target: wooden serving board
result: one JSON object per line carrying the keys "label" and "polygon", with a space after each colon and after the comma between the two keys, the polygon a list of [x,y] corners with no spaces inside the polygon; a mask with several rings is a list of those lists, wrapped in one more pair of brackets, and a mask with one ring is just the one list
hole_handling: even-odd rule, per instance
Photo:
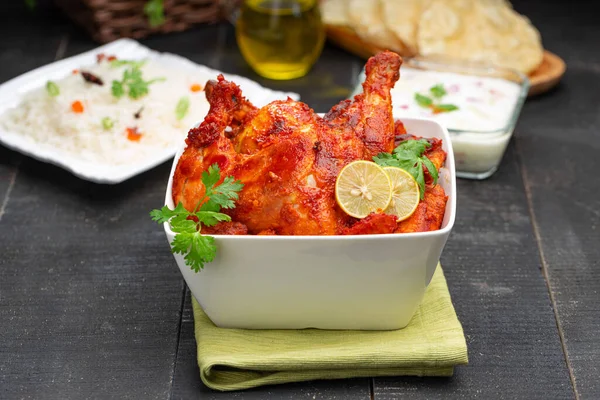
{"label": "wooden serving board", "polygon": [[[557,85],[564,74],[566,70],[566,64],[560,57],[555,54],[545,50],[542,63],[534,72],[529,75],[530,83],[529,97],[544,93]],[[327,37],[331,42],[344,49],[363,58],[368,58],[384,49],[370,43],[364,41],[349,28],[340,26],[326,25]]]}
{"label": "wooden serving board", "polygon": [[566,65],[563,59],[557,55],[546,50],[545,50],[541,65],[529,75],[530,83],[530,89],[528,95],[529,97],[544,93],[557,85],[564,74],[566,70]]}

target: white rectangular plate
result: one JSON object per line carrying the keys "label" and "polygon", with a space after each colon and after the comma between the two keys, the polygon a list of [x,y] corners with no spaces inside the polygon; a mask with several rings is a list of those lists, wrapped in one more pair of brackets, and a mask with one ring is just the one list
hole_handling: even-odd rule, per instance
{"label": "white rectangular plate", "polygon": [[[42,86],[49,80],[58,80],[68,75],[73,70],[96,63],[96,56],[99,52],[114,55],[118,58],[135,59],[149,59],[166,68],[178,70],[198,76],[198,80],[204,82],[215,77],[222,72],[195,63],[183,57],[168,53],[156,52],[130,39],[121,39],[87,52],[52,63],[24,74],[0,85],[0,115],[19,104],[26,93]],[[29,138],[18,133],[5,130],[0,126],[0,143],[14,150],[39,160],[62,167],[80,178],[97,183],[114,184],[119,183],[150,169],[172,158],[181,144],[176,144],[172,147],[156,153],[154,157],[138,164],[117,166],[87,162],[53,147],[39,145]],[[263,87],[257,83],[241,76],[222,74],[228,79],[239,85],[247,98],[260,108],[271,101],[288,97],[298,100],[299,94],[274,91]]]}

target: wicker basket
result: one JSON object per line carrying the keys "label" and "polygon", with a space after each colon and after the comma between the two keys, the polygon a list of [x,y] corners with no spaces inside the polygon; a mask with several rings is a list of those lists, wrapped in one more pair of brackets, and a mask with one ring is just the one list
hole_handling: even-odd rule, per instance
{"label": "wicker basket", "polygon": [[105,43],[124,37],[141,38],[153,33],[164,33],[185,30],[199,23],[213,23],[219,21],[222,17],[220,0],[164,0],[165,23],[157,27],[151,27],[143,10],[147,0],[55,0],[56,4],[73,20],[87,30],[95,41]]}

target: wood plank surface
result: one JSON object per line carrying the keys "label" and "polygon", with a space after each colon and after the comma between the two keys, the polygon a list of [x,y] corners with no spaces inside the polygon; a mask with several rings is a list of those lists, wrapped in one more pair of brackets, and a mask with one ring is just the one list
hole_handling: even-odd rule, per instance
{"label": "wood plank surface", "polygon": [[10,79],[28,71],[51,62],[60,57],[63,52],[69,24],[55,8],[42,3],[37,10],[29,11],[21,1],[2,2],[0,16],[0,34],[2,38],[0,42],[0,82]]}
{"label": "wood plank surface", "polygon": [[[150,221],[147,215],[148,209],[161,205],[168,168],[159,169],[126,185],[112,187],[89,184],[58,168],[29,159],[2,147],[0,151],[0,197],[3,205],[0,229],[0,399],[27,398],[61,399],[74,398],[166,398],[169,394],[173,370],[183,293],[183,283],[169,253],[164,251],[166,243],[161,229]],[[68,44],[69,34],[77,34],[49,2],[40,1],[36,10],[30,13],[20,2],[2,2],[0,17],[0,82],[62,57]]]}
{"label": "wood plank surface", "polygon": [[[58,14],[54,10],[42,7],[38,12],[31,12],[20,2],[5,2],[2,6],[2,11],[0,15],[0,61],[0,83],[10,79],[29,70],[43,65],[55,60],[59,48],[65,37],[62,23],[57,23]],[[11,151],[0,145],[0,221],[18,171],[18,165],[22,157],[20,154]],[[25,35],[25,20],[30,25]],[[44,18],[42,11],[46,13]]]}
{"label": "wood plank surface", "polygon": [[466,335],[469,352],[469,366],[456,368],[454,377],[449,379],[421,378],[387,378],[374,380],[375,399],[417,398],[438,399],[460,398],[507,399],[565,399],[574,396],[568,374],[545,281],[540,270],[540,262],[528,214],[528,208],[513,147],[510,146],[499,170],[493,177],[485,181],[459,180],[456,224],[442,256],[442,262],[456,310]]}
{"label": "wood plank surface", "polygon": [[[502,398],[561,399],[574,397],[573,382],[579,398],[600,398],[600,338],[600,280],[597,270],[599,257],[600,183],[594,172],[600,168],[598,123],[600,58],[596,39],[598,28],[592,5],[581,3],[575,8],[565,2],[515,1],[515,8],[529,16],[542,33],[545,47],[567,60],[567,74],[556,90],[526,103],[516,134],[498,173],[485,182],[459,181],[458,221],[442,260],[457,311],[467,335],[471,365],[458,368],[453,378],[376,378],[371,397],[368,379],[312,382],[268,387],[236,393],[214,392],[201,384],[195,358],[195,344],[189,298],[166,243],[162,229],[150,221],[146,213],[162,203],[169,162],[117,187],[87,183],[56,167],[39,163],[0,146],[0,322],[0,398],[205,398],[209,399],[376,398]],[[248,77],[274,89],[297,92],[319,113],[350,94],[363,61],[341,50],[327,45],[319,62],[306,77],[291,81],[270,81],[257,76],[240,57],[231,25],[223,24],[142,40],[153,49],[180,54],[208,66]],[[0,4],[0,82],[59,58],[89,50],[97,45],[56,11],[49,0],[40,0],[38,10],[30,14],[19,1]]]}
{"label": "wood plank surface", "polygon": [[[570,363],[577,391],[581,398],[600,398],[600,384],[597,378],[600,374],[600,342],[598,338],[600,330],[600,277],[598,273],[600,254],[600,180],[581,178],[598,167],[597,157],[600,150],[600,141],[591,142],[582,135],[575,135],[572,128],[568,138],[562,137],[561,124],[551,126],[547,123],[536,124],[526,124],[529,136],[522,138],[519,142],[519,149],[523,162],[527,190],[532,202],[532,209],[536,231],[541,243],[542,255],[563,336],[563,340]],[[555,168],[548,169],[541,163],[554,163]],[[568,121],[570,116],[559,112]],[[595,90],[600,89],[600,85],[593,85]],[[586,89],[590,89],[590,83],[585,83]]]}
{"label": "wood plank surface", "polygon": [[[518,154],[535,226],[557,316],[577,395],[582,399],[600,399],[600,289],[600,180],[597,172],[600,168],[600,140],[598,103],[600,104],[600,57],[597,38],[598,26],[595,3],[581,2],[574,8],[563,2],[548,2],[544,9],[524,1],[518,4],[520,10],[528,14],[540,29],[547,43],[562,53],[567,65],[567,72],[558,90],[551,96],[545,96],[526,104],[522,114],[517,144]],[[562,18],[548,18],[549,15],[562,15]]]}
{"label": "wood plank surface", "polygon": [[0,237],[0,320],[4,322],[0,334],[0,398],[61,398],[168,398],[171,385],[184,289],[180,274],[168,250],[162,228],[149,220],[148,210],[161,205],[168,168],[159,168],[124,185],[114,186],[96,185],[82,181],[55,167],[28,160],[23,162],[1,222]]}
{"label": "wood plank surface", "polygon": [[10,194],[14,185],[18,172],[18,164],[21,158],[20,156],[0,145],[0,158],[2,161],[0,164],[0,220],[1,222],[7,204],[10,199]]}
{"label": "wood plank surface", "polygon": [[[598,273],[600,254],[600,181],[595,174],[599,167],[600,135],[598,131],[598,111],[583,104],[598,104],[600,85],[600,60],[596,58],[585,65],[576,64],[569,69],[561,89],[561,99],[546,97],[527,105],[521,124],[524,134],[519,137],[518,148],[527,191],[530,198],[536,231],[541,244],[541,251],[555,304],[557,316],[561,326],[565,348],[568,355],[577,392],[582,399],[600,398],[600,383],[597,378],[600,374],[600,305],[600,277]],[[553,109],[554,118],[544,118],[544,110]]]}

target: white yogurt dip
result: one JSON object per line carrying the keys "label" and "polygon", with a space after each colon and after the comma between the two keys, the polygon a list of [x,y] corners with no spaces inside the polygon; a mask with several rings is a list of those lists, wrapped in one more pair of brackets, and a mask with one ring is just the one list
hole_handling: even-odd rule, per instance
{"label": "white yogurt dip", "polygon": [[[407,117],[425,117],[434,119],[447,127],[451,134],[458,176],[483,178],[492,174],[500,162],[514,128],[515,108],[520,107],[523,88],[517,83],[505,79],[402,67],[400,79],[391,91],[394,116],[398,118]],[[453,105],[459,108],[455,111],[435,113],[431,108],[424,107],[415,100],[416,93],[429,97],[436,104]],[[435,85],[442,85],[446,93],[437,99],[430,90]]]}

